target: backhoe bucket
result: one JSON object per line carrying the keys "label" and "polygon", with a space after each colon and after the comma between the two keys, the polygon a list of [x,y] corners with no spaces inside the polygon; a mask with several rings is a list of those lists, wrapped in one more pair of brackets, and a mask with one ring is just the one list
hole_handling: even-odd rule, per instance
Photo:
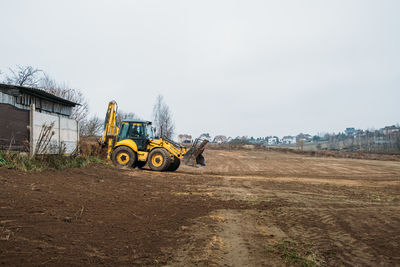
{"label": "backhoe bucket", "polygon": [[197,138],[191,147],[188,151],[183,157],[183,161],[186,165],[193,166],[202,165],[200,166],[205,166],[205,159],[203,155],[202,154],[204,150],[206,145],[209,141],[207,139],[203,139]]}

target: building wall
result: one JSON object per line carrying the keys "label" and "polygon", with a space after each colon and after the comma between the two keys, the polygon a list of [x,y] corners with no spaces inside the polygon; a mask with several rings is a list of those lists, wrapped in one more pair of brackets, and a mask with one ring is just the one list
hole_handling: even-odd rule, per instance
{"label": "building wall", "polygon": [[28,151],[29,133],[29,111],[19,109],[9,104],[0,104],[0,149],[7,149],[23,151]]}
{"label": "building wall", "polygon": [[75,120],[54,115],[47,114],[35,111],[32,111],[31,118],[32,119],[31,123],[33,131],[32,130],[31,147],[32,151],[36,151],[36,146],[41,135],[42,130],[44,125],[49,127],[53,122],[53,130],[54,134],[51,139],[48,151],[39,151],[39,154],[43,154],[40,152],[44,152],[47,154],[58,154],[61,148],[65,154],[69,154],[73,153],[77,148],[79,140],[79,131],[78,122]]}
{"label": "building wall", "polygon": [[179,135],[178,136],[178,143],[192,143],[192,137],[191,135],[181,134]]}
{"label": "building wall", "polygon": [[[36,145],[40,137],[43,125],[49,125],[54,122],[53,130],[54,134],[51,139],[50,149],[45,152],[51,154],[56,154],[62,151],[68,154],[72,153],[76,150],[79,140],[79,129],[77,121],[69,118],[71,113],[72,107],[67,106],[56,103],[25,94],[17,96],[5,93],[0,91],[0,149],[7,149],[23,151],[31,151],[33,154],[36,150]],[[34,104],[36,110],[32,111],[31,108]]]}
{"label": "building wall", "polygon": [[14,96],[6,94],[0,91],[0,103],[7,104],[9,104],[15,106],[16,103],[15,102],[16,98]]}

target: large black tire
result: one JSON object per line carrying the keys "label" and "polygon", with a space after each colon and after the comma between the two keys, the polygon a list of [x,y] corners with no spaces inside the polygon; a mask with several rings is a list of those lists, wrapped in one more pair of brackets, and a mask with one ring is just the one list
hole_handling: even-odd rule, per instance
{"label": "large black tire", "polygon": [[167,170],[168,171],[175,171],[179,168],[180,164],[180,159],[175,156],[174,157],[174,161],[172,162]]}
{"label": "large black tire", "polygon": [[115,166],[122,167],[130,167],[134,166],[135,163],[136,165],[137,158],[136,154],[133,150],[126,146],[122,146],[115,148],[112,154],[112,160]]}
{"label": "large black tire", "polygon": [[136,163],[136,167],[140,168],[140,169],[144,167],[146,163],[146,162],[141,161],[137,161]]}
{"label": "large black tire", "polygon": [[171,159],[170,155],[168,151],[162,148],[156,148],[151,151],[148,158],[148,165],[152,170],[157,171],[166,171],[169,167],[171,163]]}

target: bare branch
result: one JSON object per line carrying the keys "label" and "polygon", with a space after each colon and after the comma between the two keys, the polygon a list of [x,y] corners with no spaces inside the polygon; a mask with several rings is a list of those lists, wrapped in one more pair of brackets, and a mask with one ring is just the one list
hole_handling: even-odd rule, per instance
{"label": "bare branch", "polygon": [[104,122],[99,118],[94,116],[91,119],[82,121],[80,124],[80,132],[82,136],[95,136],[100,135],[102,130],[103,130]]}
{"label": "bare branch", "polygon": [[40,82],[41,82],[43,71],[39,69],[28,65],[24,66],[17,65],[14,69],[10,68],[9,67],[10,75],[7,75],[5,79],[5,83],[13,85],[23,86],[34,87],[39,87]]}
{"label": "bare branch", "polygon": [[160,136],[161,137],[172,138],[175,128],[171,113],[169,108],[166,103],[165,103],[162,95],[158,95],[156,101],[156,102],[153,108],[153,120],[154,126],[156,129],[156,134]]}
{"label": "bare branch", "polygon": [[48,153],[50,148],[50,144],[51,140],[55,133],[53,130],[54,126],[54,122],[52,122],[48,125],[46,125],[46,123],[43,124],[36,144],[36,148],[34,152],[34,155],[40,154],[44,154]]}
{"label": "bare branch", "polygon": [[76,120],[82,122],[87,118],[89,109],[88,103],[81,90],[77,89],[70,88],[67,84],[64,83],[60,84],[56,82],[46,74],[45,74],[41,81],[40,87],[47,92],[68,100],[80,104],[75,106],[72,111],[71,118]]}
{"label": "bare branch", "polygon": [[120,127],[122,122],[122,121],[127,120],[140,120],[140,119],[136,114],[131,112],[127,113],[121,110],[118,110],[116,116],[117,126]]}

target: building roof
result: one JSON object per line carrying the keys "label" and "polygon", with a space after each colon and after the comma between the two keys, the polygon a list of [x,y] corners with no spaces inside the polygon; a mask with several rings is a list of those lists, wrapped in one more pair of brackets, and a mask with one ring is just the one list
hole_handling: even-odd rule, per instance
{"label": "building roof", "polygon": [[46,92],[43,90],[35,88],[20,86],[13,85],[3,84],[0,83],[0,91],[4,92],[4,93],[16,96],[18,96],[22,93],[23,93],[41,98],[49,101],[54,102],[65,105],[65,106],[69,106],[73,107],[80,104],[65,99]]}

